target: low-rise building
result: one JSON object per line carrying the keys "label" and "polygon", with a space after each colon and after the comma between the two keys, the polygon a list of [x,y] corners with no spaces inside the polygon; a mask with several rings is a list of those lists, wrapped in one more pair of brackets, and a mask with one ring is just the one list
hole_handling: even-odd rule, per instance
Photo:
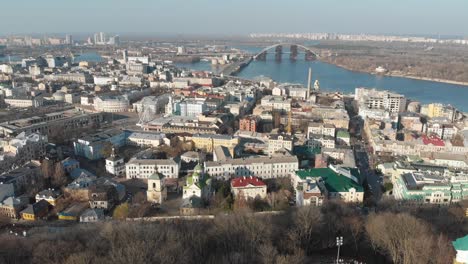
{"label": "low-rise building", "polygon": [[159,96],[149,96],[143,97],[140,101],[133,103],[133,108],[135,112],[142,113],[146,111],[152,114],[157,114],[164,113],[167,105],[171,100],[171,95],[167,94]]}
{"label": "low-rise building", "polygon": [[133,145],[143,147],[156,147],[164,143],[164,139],[166,139],[166,135],[163,133],[148,133],[132,132],[127,138],[127,142],[129,145]]}
{"label": "low-rise building", "polygon": [[276,152],[280,150],[286,150],[291,152],[293,147],[293,140],[294,140],[293,136],[286,134],[271,134],[268,138],[268,155],[272,155]]}
{"label": "low-rise building", "polygon": [[207,200],[211,194],[211,180],[208,175],[204,173],[203,167],[199,163],[194,169],[192,174],[186,178],[186,183],[183,187],[183,200],[189,199],[195,197],[199,198],[203,200]]}
{"label": "low-rise building", "polygon": [[165,182],[165,178],[164,174],[160,173],[157,171],[151,175],[148,179],[147,190],[147,200],[152,203],[162,204],[167,198],[167,190]]}
{"label": "low-rise building", "polygon": [[61,161],[61,163],[66,173],[70,173],[69,174],[74,170],[78,168],[80,168],[80,162],[75,159],[69,157]]}
{"label": "low-rise building", "polygon": [[58,218],[59,220],[72,221],[78,221],[80,216],[89,206],[89,205],[90,204],[82,202],[84,203],[74,203],[72,204],[64,210],[59,213],[58,214]]}
{"label": "low-rise building", "polygon": [[195,134],[190,138],[194,143],[195,148],[203,150],[207,152],[212,152],[216,146],[223,146],[229,149],[232,156],[234,156],[234,150],[237,145],[239,141],[238,138],[233,137],[229,135],[225,135],[203,134]]}
{"label": "low-rise building", "polygon": [[103,209],[107,211],[112,209],[117,202],[118,200],[118,195],[116,190],[114,186],[110,185],[94,185],[89,188],[89,202],[90,208],[98,208]]}
{"label": "low-rise building", "polygon": [[267,187],[265,183],[257,177],[250,176],[246,177],[244,176],[242,177],[235,178],[231,180],[231,191],[235,199],[243,199],[247,200],[252,199],[265,199],[267,195]]}
{"label": "low-rise building", "polygon": [[33,133],[39,133],[42,135],[47,136],[51,134],[63,133],[64,130],[88,127],[101,124],[104,120],[103,113],[86,113],[81,111],[77,111],[73,109],[73,110],[60,111],[26,118],[0,123],[0,135],[11,136],[15,136],[25,131],[26,135]]}
{"label": "low-rise building", "polygon": [[311,134],[310,136],[309,134],[309,140],[307,140],[307,144],[309,147],[316,148],[335,148],[335,138],[330,136],[316,135]]}
{"label": "low-rise building", "polygon": [[99,208],[90,209],[92,208],[88,209],[86,209],[80,216],[80,222],[85,223],[92,223],[102,221],[105,219],[104,210]]}
{"label": "low-rise building", "polygon": [[81,138],[74,142],[74,149],[75,155],[81,156],[91,160],[96,160],[110,155],[113,147],[120,147],[125,145],[127,136],[125,131],[120,130],[116,129],[112,129],[102,132],[101,132]]}
{"label": "low-rise building", "polygon": [[41,200],[33,204],[28,205],[25,209],[20,212],[21,216],[22,219],[30,221],[33,221],[46,217],[49,211],[50,205],[46,200]]}
{"label": "low-rise building", "polygon": [[231,177],[256,176],[265,179],[287,177],[292,173],[297,170],[299,166],[297,157],[295,156],[283,155],[285,156],[255,157],[232,159],[228,159],[224,161],[206,161],[204,166],[207,174],[213,177],[226,179],[230,179]]}
{"label": "low-rise building", "polygon": [[245,117],[240,119],[239,124],[239,130],[243,131],[247,131],[256,132],[257,130],[259,119],[257,116],[247,116]]}
{"label": "low-rise building", "polygon": [[36,202],[43,200],[47,201],[50,205],[55,206],[57,205],[57,201],[62,195],[60,191],[59,190],[49,189],[51,188],[44,190],[36,194],[35,198]]}
{"label": "low-rise building", "polygon": [[309,123],[307,135],[309,139],[311,135],[321,135],[335,137],[335,131],[336,129],[334,125],[332,124],[319,123],[313,122],[315,123]]}
{"label": "low-rise building", "polygon": [[308,170],[300,170],[291,174],[291,179],[296,192],[296,203],[299,205],[313,204],[320,205],[324,199],[339,199],[345,202],[356,203],[362,203],[364,198],[364,190],[361,184],[361,178],[357,168],[344,168],[330,165],[328,168],[316,168]]}
{"label": "low-rise building", "polygon": [[126,177],[130,179],[131,178],[140,178],[147,179],[156,172],[162,173],[165,177],[170,178],[178,178],[179,175],[180,165],[179,163],[171,159],[141,159],[133,158],[125,165],[126,171]]}
{"label": "low-rise building", "polygon": [[10,196],[2,201],[1,203],[0,201],[0,215],[3,216],[15,219],[18,219],[20,216],[20,211],[24,209],[28,204],[28,199],[24,199],[23,197],[18,197]]}
{"label": "low-rise building", "polygon": [[43,105],[44,101],[42,97],[31,97],[27,96],[29,97],[8,97],[4,99],[5,104],[13,108],[21,108],[36,107],[40,107]]}
{"label": "low-rise building", "polygon": [[261,104],[262,106],[270,108],[272,110],[278,110],[282,111],[287,112],[291,111],[291,104],[292,100],[291,99],[287,99],[281,96],[266,96],[261,99]]}
{"label": "low-rise building", "polygon": [[125,172],[125,166],[124,159],[116,154],[115,155],[115,151],[113,148],[111,155],[106,159],[106,163],[105,168],[106,166],[106,171],[111,174],[117,176],[122,176]]}
{"label": "low-rise building", "polygon": [[126,97],[122,96],[96,96],[94,99],[94,108],[99,111],[102,112],[127,112],[129,108],[130,104],[129,100]]}
{"label": "low-rise building", "polygon": [[393,191],[395,199],[411,201],[417,203],[441,204],[445,205],[463,200],[468,199],[468,175],[461,173],[452,173],[447,170],[443,172],[418,170],[399,174],[395,177],[393,182],[394,186]]}
{"label": "low-rise building", "polygon": [[28,161],[38,159],[45,155],[46,147],[48,141],[47,137],[37,133],[33,133],[28,135],[24,132],[20,133],[20,134],[13,138],[0,139],[0,148],[3,147],[3,152],[4,153],[0,152],[0,170],[6,170],[13,165],[21,165]]}

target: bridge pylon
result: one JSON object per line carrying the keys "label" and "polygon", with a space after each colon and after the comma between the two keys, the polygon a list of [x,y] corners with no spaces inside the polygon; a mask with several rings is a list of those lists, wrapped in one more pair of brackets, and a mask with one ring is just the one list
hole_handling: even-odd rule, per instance
{"label": "bridge pylon", "polygon": [[297,45],[291,45],[290,48],[290,60],[296,61],[295,60],[297,59],[298,49]]}

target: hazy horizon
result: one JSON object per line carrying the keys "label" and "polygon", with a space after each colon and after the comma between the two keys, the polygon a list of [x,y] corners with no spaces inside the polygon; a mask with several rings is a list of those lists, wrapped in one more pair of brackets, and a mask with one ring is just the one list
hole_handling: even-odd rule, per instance
{"label": "hazy horizon", "polygon": [[297,0],[288,1],[270,0],[221,2],[214,0],[185,1],[181,0],[163,1],[138,0],[133,2],[122,0],[101,0],[97,1],[85,0],[77,2],[53,0],[34,1],[25,0],[23,1],[9,1],[2,4],[3,13],[0,25],[0,35],[21,34],[55,34],[64,33],[85,34],[102,31],[119,34],[172,35],[184,34],[208,36],[244,36],[250,33],[299,33],[320,32],[354,34],[437,35],[468,36],[468,15],[468,1],[458,0],[436,1],[411,0],[381,1],[369,0],[349,1],[329,0],[325,1]]}

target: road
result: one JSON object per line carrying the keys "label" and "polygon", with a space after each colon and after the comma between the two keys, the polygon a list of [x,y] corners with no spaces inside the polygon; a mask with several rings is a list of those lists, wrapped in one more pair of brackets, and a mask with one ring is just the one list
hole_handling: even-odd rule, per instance
{"label": "road", "polygon": [[381,189],[381,185],[379,181],[379,176],[375,172],[372,165],[369,160],[368,152],[363,144],[359,143],[355,145],[355,152],[356,164],[360,171],[361,175],[366,175],[367,182],[369,185],[372,192],[374,198],[378,201],[381,197],[382,194]]}
{"label": "road", "polygon": [[351,131],[351,142],[354,152],[356,162],[356,166],[359,168],[361,175],[365,175],[370,191],[371,189],[372,195],[376,201],[380,200],[382,195],[381,184],[379,181],[379,176],[375,172],[375,164],[372,163],[373,159],[372,154],[369,150],[367,143],[361,137],[361,132],[364,124],[362,119],[358,116],[354,115],[351,120],[350,125]]}

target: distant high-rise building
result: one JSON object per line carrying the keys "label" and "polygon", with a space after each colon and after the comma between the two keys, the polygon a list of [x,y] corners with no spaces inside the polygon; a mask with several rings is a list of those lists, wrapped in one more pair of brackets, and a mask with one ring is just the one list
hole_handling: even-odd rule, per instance
{"label": "distant high-rise building", "polygon": [[116,35],[109,38],[109,45],[113,45],[118,46],[120,45],[120,36],[118,35]]}
{"label": "distant high-rise building", "polygon": [[100,32],[99,35],[99,41],[101,44],[105,44],[107,41],[106,34],[104,32]]}
{"label": "distant high-rise building", "polygon": [[94,34],[94,38],[93,41],[94,39],[94,43],[96,46],[99,42],[99,34],[97,33]]}
{"label": "distant high-rise building", "polygon": [[65,44],[68,45],[73,45],[73,40],[72,35],[68,35],[68,33],[65,37]]}
{"label": "distant high-rise building", "polygon": [[123,52],[123,59],[126,63],[128,60],[128,52],[125,48],[125,50],[123,50],[122,54]]}
{"label": "distant high-rise building", "polygon": [[186,51],[185,47],[181,46],[177,48],[177,54],[185,54],[186,52]]}

